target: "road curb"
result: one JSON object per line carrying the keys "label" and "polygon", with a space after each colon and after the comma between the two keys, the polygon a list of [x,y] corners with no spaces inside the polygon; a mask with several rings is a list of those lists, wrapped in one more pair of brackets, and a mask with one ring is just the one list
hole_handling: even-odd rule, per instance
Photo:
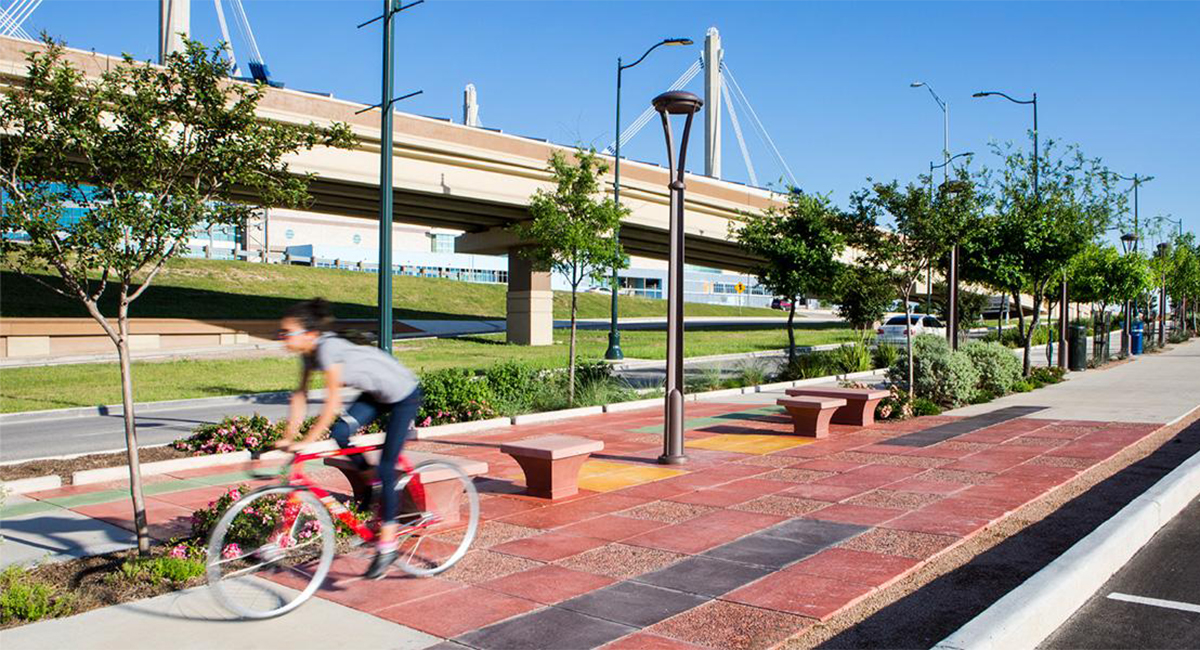
{"label": "road curb", "polygon": [[47,475],[43,476],[9,481],[0,481],[0,493],[15,494],[23,494],[31,492],[60,488],[62,484],[61,478],[57,475]]}
{"label": "road curb", "polygon": [[[1056,559],[935,646],[935,650],[1008,650],[1014,648],[1034,648],[1062,625],[1110,578],[1118,571],[1167,523],[1200,494],[1200,453],[1189,458]],[[1167,424],[1163,428],[1174,426],[1197,415],[1199,407]]]}

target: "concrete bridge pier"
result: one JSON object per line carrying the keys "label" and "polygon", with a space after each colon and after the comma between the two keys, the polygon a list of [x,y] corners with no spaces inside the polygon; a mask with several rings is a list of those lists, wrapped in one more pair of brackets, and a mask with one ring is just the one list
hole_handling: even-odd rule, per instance
{"label": "concrete bridge pier", "polygon": [[532,263],[520,255],[520,248],[515,247],[508,250],[508,281],[506,315],[506,338],[508,343],[536,346],[553,344],[553,294],[551,286],[551,273],[534,270]]}

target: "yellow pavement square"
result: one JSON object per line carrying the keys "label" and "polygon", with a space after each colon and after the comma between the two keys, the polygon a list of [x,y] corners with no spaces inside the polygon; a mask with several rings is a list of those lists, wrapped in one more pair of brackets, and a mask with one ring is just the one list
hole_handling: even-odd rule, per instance
{"label": "yellow pavement square", "polygon": [[726,451],[762,455],[811,443],[814,441],[783,435],[727,434],[719,434],[713,436],[685,442],[687,447],[720,451]]}
{"label": "yellow pavement square", "polygon": [[[615,490],[685,474],[687,470],[680,470],[649,466],[641,466],[601,461],[587,461],[582,468],[578,484],[580,488],[600,492]],[[588,467],[594,463],[597,467]]]}

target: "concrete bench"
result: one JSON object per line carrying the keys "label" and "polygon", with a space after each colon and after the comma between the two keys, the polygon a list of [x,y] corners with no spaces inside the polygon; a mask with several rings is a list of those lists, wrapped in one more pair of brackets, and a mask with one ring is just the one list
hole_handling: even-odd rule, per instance
{"label": "concrete bench", "polygon": [[890,395],[889,390],[830,387],[803,387],[801,388],[790,388],[785,391],[787,395],[798,397],[826,397],[841,398],[846,400],[846,406],[840,408],[834,413],[831,422],[839,424],[846,424],[862,426],[873,426],[876,408],[879,402]]}
{"label": "concrete bench", "polygon": [[512,456],[521,466],[525,476],[528,494],[542,498],[559,499],[578,494],[578,472],[591,453],[604,449],[603,442],[575,436],[551,435],[501,445],[501,452]]}
{"label": "concrete bench", "polygon": [[[426,503],[422,509],[407,500],[400,504],[401,512],[409,512],[419,509],[434,512],[441,516],[441,524],[453,524],[459,521],[462,491],[458,484],[452,481],[456,475],[446,470],[436,469],[419,473],[424,490]],[[356,505],[364,510],[371,505],[373,489],[379,483],[375,469],[381,452],[373,451],[362,455],[371,467],[360,471],[351,456],[336,456],[323,459],[324,464],[341,471],[351,485]],[[426,461],[437,460],[456,466],[469,477],[484,475],[488,469],[487,462],[458,457],[418,452],[404,452],[403,456],[415,467]]]}
{"label": "concrete bench", "polygon": [[792,417],[795,435],[819,438],[824,438],[828,436],[830,421],[836,409],[843,407],[848,403],[845,399],[832,397],[804,396],[806,397],[785,397],[777,400],[777,405],[784,407]]}

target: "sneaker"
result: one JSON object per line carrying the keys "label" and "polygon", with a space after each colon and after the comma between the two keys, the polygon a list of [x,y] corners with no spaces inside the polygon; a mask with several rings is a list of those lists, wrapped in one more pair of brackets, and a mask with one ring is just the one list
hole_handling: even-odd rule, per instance
{"label": "sneaker", "polygon": [[379,579],[385,574],[387,570],[397,559],[399,554],[397,550],[382,552],[376,552],[371,564],[363,576],[369,579]]}

